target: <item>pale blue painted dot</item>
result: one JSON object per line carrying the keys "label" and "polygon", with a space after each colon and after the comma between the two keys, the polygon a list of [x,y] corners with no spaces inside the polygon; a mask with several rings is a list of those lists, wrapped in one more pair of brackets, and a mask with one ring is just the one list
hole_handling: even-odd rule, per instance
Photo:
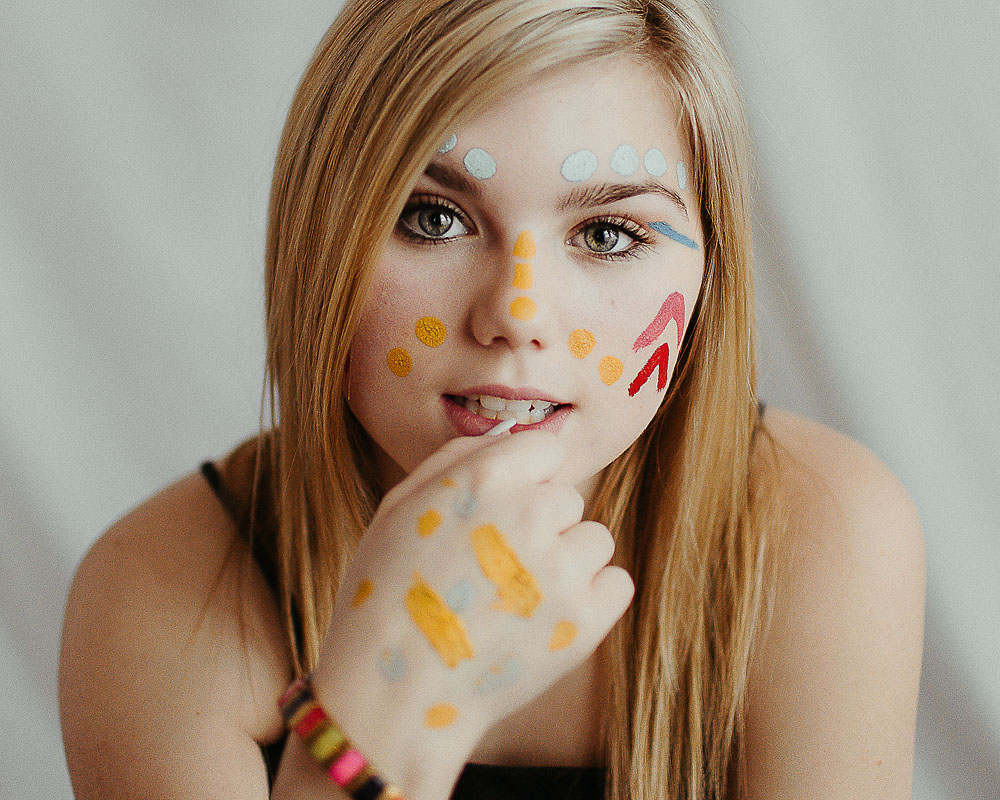
{"label": "pale blue painted dot", "polygon": [[473,148],[466,155],[464,159],[464,163],[467,170],[473,177],[482,180],[488,179],[496,173],[497,169],[496,162],[490,154],[481,148]]}
{"label": "pale blue painted dot", "polygon": [[679,188],[685,191],[687,184],[687,167],[683,161],[678,161],[677,166],[677,175]]}
{"label": "pale blue painted dot", "polygon": [[454,505],[455,513],[460,517],[468,517],[475,513],[477,506],[475,495],[469,489],[464,489],[457,498]]}
{"label": "pale blue painted dot", "polygon": [[445,602],[451,610],[460,613],[467,610],[472,604],[475,594],[475,586],[470,580],[460,580],[447,591],[445,598]]}
{"label": "pale blue painted dot", "polygon": [[661,177],[667,172],[667,163],[663,153],[654,147],[646,151],[643,161],[646,171],[651,175],[655,177]]}
{"label": "pale blue painted dot", "polygon": [[381,673],[388,680],[394,682],[402,679],[405,675],[407,670],[407,666],[405,658],[400,650],[393,648],[388,648],[380,654],[378,666]]}
{"label": "pale blue painted dot", "polygon": [[520,660],[514,657],[506,657],[487,672],[474,683],[474,690],[481,695],[491,693],[510,685],[520,677],[524,670],[524,665]]}
{"label": "pale blue painted dot", "polygon": [[447,138],[438,151],[441,154],[445,154],[451,151],[457,144],[457,135],[453,133]]}
{"label": "pale blue painted dot", "polygon": [[634,174],[639,168],[639,154],[637,149],[632,144],[621,144],[613,153],[610,162],[611,169],[616,173],[624,177],[628,177]]}
{"label": "pale blue painted dot", "polygon": [[598,165],[597,157],[591,150],[581,149],[569,155],[564,161],[561,168],[561,175],[570,182],[581,182],[591,177],[597,169]]}

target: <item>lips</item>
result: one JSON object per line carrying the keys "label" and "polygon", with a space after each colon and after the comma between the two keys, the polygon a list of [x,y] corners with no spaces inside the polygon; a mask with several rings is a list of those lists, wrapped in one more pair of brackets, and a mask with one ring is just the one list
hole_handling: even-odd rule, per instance
{"label": "lips", "polygon": [[442,396],[441,400],[444,411],[450,422],[460,435],[471,436],[482,435],[497,425],[498,421],[513,418],[518,421],[511,429],[511,433],[538,429],[556,432],[561,428],[572,409],[570,404],[563,403],[544,392],[526,387],[519,389],[493,385],[471,388],[460,394]]}

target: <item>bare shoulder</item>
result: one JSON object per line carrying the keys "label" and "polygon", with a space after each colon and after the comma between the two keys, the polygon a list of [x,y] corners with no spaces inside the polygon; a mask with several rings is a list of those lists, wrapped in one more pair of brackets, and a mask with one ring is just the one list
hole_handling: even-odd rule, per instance
{"label": "bare shoulder", "polygon": [[923,635],[925,556],[922,528],[910,495],[892,473],[868,448],[826,427],[780,409],[768,409],[764,422],[774,447],[789,530],[778,548],[779,575],[772,622],[755,657],[748,685],[746,736],[750,798],[910,798],[915,724]]}
{"label": "bare shoulder", "polygon": [[68,761],[76,798],[267,797],[266,775],[257,743],[277,738],[283,729],[273,701],[290,675],[276,605],[265,582],[225,510],[200,474],[193,472],[130,511],[99,538],[79,564],[67,601],[59,668],[60,708]]}

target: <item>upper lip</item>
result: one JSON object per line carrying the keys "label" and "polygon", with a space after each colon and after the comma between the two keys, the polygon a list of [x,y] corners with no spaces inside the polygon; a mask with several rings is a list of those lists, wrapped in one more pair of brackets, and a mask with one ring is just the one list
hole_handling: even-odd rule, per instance
{"label": "upper lip", "polygon": [[486,395],[509,400],[540,400],[557,405],[563,404],[563,402],[550,393],[533,387],[512,387],[496,384],[471,386],[454,394],[465,397]]}

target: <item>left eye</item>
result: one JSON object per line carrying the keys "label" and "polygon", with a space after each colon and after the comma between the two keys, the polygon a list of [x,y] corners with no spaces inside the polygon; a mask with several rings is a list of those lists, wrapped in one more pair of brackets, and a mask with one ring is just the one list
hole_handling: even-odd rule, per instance
{"label": "left eye", "polygon": [[628,246],[634,240],[618,227],[605,223],[596,223],[587,226],[582,232],[585,244],[592,251],[603,254],[623,252]]}
{"label": "left eye", "polygon": [[423,204],[404,210],[399,222],[406,232],[416,238],[437,240],[453,238],[466,234],[470,231],[463,223],[455,211],[445,206],[437,204]]}

